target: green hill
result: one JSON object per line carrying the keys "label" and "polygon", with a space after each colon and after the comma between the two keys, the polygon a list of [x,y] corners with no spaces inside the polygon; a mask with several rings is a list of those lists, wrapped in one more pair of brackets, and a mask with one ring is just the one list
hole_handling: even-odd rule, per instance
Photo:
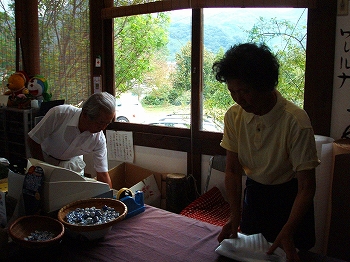
{"label": "green hill", "polygon": [[[285,19],[297,23],[301,21],[306,25],[306,16],[307,12],[303,9],[289,8],[235,8],[227,9],[204,9],[204,45],[206,49],[214,53],[216,53],[221,47],[225,50],[235,44],[246,40],[246,35],[245,30],[250,30],[254,24],[258,22],[259,17]],[[191,41],[191,10],[180,10],[171,12],[171,22],[169,30],[169,41],[168,46],[169,54],[169,60],[174,62],[175,54],[189,41]]]}

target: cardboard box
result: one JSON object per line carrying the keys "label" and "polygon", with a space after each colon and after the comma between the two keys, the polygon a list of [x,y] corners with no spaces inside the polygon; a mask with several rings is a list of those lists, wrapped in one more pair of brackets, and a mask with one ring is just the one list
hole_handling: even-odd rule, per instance
{"label": "cardboard box", "polygon": [[152,171],[129,163],[123,162],[110,169],[109,172],[111,178],[113,189],[118,190],[122,188],[131,188],[140,182],[148,183],[148,182],[154,180],[150,178],[153,175],[158,188],[160,193],[160,199],[156,202],[152,202],[152,205],[165,209],[166,207],[166,180],[167,174]]}

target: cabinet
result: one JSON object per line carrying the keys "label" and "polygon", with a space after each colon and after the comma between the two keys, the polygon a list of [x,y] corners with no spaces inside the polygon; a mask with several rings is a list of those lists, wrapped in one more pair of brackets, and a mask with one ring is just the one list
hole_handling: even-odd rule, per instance
{"label": "cabinet", "polygon": [[27,144],[27,140],[28,132],[33,128],[34,124],[34,119],[37,109],[20,109],[14,108],[2,107],[0,110],[0,157],[3,157],[7,159],[11,162],[11,160],[15,160],[19,158],[30,158],[30,153],[29,148]]}
{"label": "cabinet", "polygon": [[345,261],[350,261],[349,239],[350,237],[350,209],[349,211],[350,196],[348,192],[350,185],[350,154],[340,154],[335,156],[334,163],[334,171],[332,185],[332,201],[331,208],[332,206],[331,217],[328,244],[327,255],[335,258],[342,259]]}

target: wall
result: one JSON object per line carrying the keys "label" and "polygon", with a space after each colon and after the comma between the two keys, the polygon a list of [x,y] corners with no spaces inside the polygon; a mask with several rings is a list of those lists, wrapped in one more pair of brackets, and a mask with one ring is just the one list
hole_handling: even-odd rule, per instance
{"label": "wall", "polygon": [[[135,156],[133,164],[140,166],[144,168],[152,170],[156,172],[167,173],[180,173],[187,174],[187,154],[183,152],[152,148],[140,146],[134,146],[134,152]],[[85,172],[94,176],[95,172],[93,168],[93,163],[92,154],[83,157],[87,165],[85,169]],[[111,168],[121,162],[109,160],[109,164],[110,168]]]}
{"label": "wall", "polygon": [[337,16],[336,39],[334,69],[333,99],[332,110],[331,133],[331,137],[335,139],[335,140],[340,139],[342,134],[344,130],[350,123],[350,112],[347,110],[350,109],[350,51],[350,32],[349,13],[350,11],[348,7],[348,15]]}
{"label": "wall", "polygon": [[135,146],[135,157],[134,164],[157,172],[166,173],[180,173],[187,174],[187,154],[184,152],[180,152],[168,150],[151,148],[140,146]]}

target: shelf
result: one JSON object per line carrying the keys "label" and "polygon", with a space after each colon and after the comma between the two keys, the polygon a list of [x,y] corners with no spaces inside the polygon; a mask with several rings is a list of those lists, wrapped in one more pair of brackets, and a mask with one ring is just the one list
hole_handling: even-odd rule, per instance
{"label": "shelf", "polygon": [[27,143],[28,132],[34,127],[34,120],[36,109],[20,109],[14,108],[2,107],[0,110],[0,157],[6,158],[11,162],[10,160],[22,157],[23,158],[30,158],[30,152]]}

